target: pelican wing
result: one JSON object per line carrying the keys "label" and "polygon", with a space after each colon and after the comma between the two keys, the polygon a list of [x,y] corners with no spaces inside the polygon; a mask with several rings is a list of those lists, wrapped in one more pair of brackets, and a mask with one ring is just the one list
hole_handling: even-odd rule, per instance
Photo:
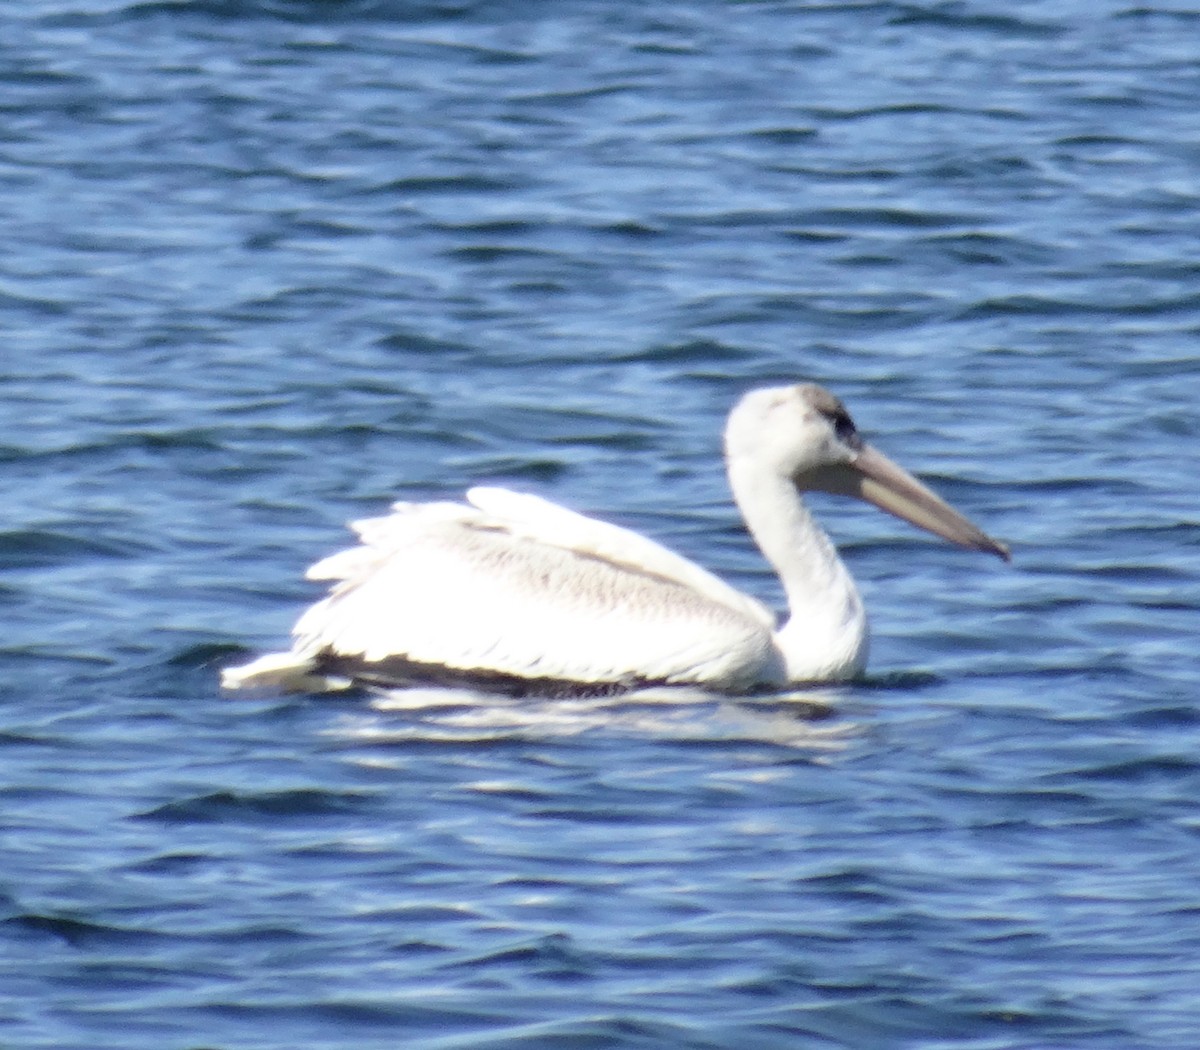
{"label": "pelican wing", "polygon": [[351,658],[378,666],[393,661],[486,674],[587,683],[699,682],[736,687],[776,676],[770,613],[695,565],[632,532],[579,515],[537,498],[487,487],[469,492],[470,503],[397,504],[389,516],[353,523],[363,545],[323,559],[308,572],[310,578],[336,580],[330,595],[303,614],[295,629],[297,654]]}
{"label": "pelican wing", "polygon": [[512,532],[583,554],[587,554],[642,572],[650,573],[681,584],[760,623],[768,630],[775,630],[775,615],[763,604],[740,592],[700,566],[652,540],[630,530],[585,516],[533,495],[513,492],[502,488],[478,486],[467,491],[467,498],[472,504],[495,518],[502,519]]}

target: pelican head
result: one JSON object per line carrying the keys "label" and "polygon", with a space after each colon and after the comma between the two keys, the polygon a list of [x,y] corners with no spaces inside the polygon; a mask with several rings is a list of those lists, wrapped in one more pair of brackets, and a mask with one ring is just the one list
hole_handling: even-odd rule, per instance
{"label": "pelican head", "polygon": [[820,491],[862,499],[914,525],[962,547],[992,553],[1009,561],[1009,548],[984,533],[919,480],[863,440],[842,401],[817,384],[800,384],[755,390],[743,397],[729,417],[725,434],[726,450],[731,469],[754,462],[753,470],[789,480],[799,491]]}

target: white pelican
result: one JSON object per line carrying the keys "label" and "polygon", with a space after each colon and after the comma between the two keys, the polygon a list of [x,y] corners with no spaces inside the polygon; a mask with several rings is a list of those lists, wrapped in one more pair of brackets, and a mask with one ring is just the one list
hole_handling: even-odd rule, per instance
{"label": "white pelican", "polygon": [[308,570],[309,579],[337,581],[328,595],[300,616],[290,652],[271,654],[222,673],[225,688],[326,689],[349,685],[468,684],[515,694],[608,694],[648,685],[692,685],[730,693],[854,677],[864,668],[867,649],[866,616],[856,586],[830,540],[807,511],[799,493],[816,490],[858,497],[961,546],[1009,558],[1009,552],[904,470],[862,440],[841,401],[816,384],[754,389],[730,413],[724,436],[729,483],[749,531],[782,580],[789,609],[781,627],[767,608],[681,556],[632,531],[583,516],[534,496],[493,488],[471,488],[466,502],[397,503],[389,516],[352,523],[362,545],[327,557]]}

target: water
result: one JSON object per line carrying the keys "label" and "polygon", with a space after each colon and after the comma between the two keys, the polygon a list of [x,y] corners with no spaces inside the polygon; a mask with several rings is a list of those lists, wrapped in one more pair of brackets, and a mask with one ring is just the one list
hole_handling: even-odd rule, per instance
{"label": "water", "polygon": [[[1189,1048],[1200,1038],[1200,721],[1195,650],[1200,543],[1195,491],[1200,184],[1200,13],[1172,3],[438,3],[45,0],[6,8],[0,40],[0,296],[3,644],[0,648],[0,1043],[14,1047],[88,1048],[656,1047]],[[218,695],[218,667],[280,643],[314,589],[302,569],[344,542],[343,521],[487,480],[527,489],[655,535],[771,603],[779,592],[738,526],[716,457],[719,424],[737,393],[760,381],[804,378],[830,385],[874,441],[1015,548],[1013,566],[944,547],[870,508],[818,501],[863,588],[875,627],[870,680],[774,703],[684,696],[527,704],[454,693],[238,701]]]}

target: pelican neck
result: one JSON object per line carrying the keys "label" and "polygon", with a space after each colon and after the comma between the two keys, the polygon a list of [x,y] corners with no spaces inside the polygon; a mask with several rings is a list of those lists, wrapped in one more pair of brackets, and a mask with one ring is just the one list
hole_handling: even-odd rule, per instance
{"label": "pelican neck", "polygon": [[790,681],[813,680],[820,677],[844,677],[861,669],[866,655],[866,616],[856,584],[833,544],[805,504],[793,480],[747,457],[733,456],[728,465],[730,485],[749,532],[779,578],[787,600],[788,616],[775,638],[786,662]]}

